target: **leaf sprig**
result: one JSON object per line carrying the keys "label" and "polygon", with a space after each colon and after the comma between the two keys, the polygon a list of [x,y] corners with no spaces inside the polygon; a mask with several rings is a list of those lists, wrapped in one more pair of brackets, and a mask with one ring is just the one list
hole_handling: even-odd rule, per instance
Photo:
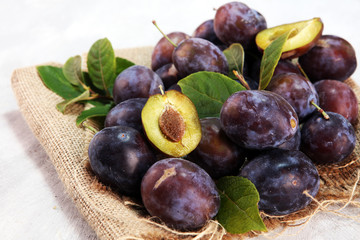
{"label": "leaf sprig", "polygon": [[106,37],[95,42],[90,48],[87,59],[87,66],[88,72],[82,71],[82,60],[80,55],[70,57],[62,67],[57,67],[48,65],[38,66],[37,69],[40,76],[45,85],[56,94],[64,98],[64,101],[58,103],[56,107],[60,112],[64,113],[69,106],[75,103],[86,103],[91,104],[91,108],[81,112],[75,121],[78,127],[85,121],[90,118],[105,117],[114,104],[112,96],[112,90],[117,75],[130,66],[134,65],[134,63],[126,59],[115,56],[113,48],[110,42]]}

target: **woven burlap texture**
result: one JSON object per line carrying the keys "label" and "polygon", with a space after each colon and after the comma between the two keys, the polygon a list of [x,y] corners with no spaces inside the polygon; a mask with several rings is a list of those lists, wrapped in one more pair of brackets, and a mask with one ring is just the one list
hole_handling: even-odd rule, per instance
{"label": "woven burlap texture", "polygon": [[[75,120],[78,114],[83,110],[84,106],[77,104],[72,105],[64,115],[55,109],[55,105],[64,100],[45,87],[40,79],[35,66],[32,66],[14,70],[11,80],[13,91],[17,100],[20,110],[29,126],[49,156],[67,192],[80,212],[97,234],[100,239],[223,239],[241,239],[259,234],[254,232],[244,235],[234,235],[226,234],[221,226],[215,221],[211,221],[202,229],[197,232],[182,233],[171,230],[148,216],[141,205],[137,205],[130,199],[116,194],[99,183],[91,171],[88,164],[87,147],[93,135],[91,131],[75,126]],[[321,184],[320,191],[313,202],[306,208],[296,213],[281,217],[262,216],[269,231],[307,221],[317,211],[324,209],[323,203],[328,204],[332,201],[343,202],[347,205],[352,205],[352,199],[360,195],[356,187],[358,180],[360,165],[358,158],[360,152],[359,145],[359,129],[356,125],[358,141],[353,154],[340,165],[334,165],[329,167],[318,166],[321,177]],[[152,47],[142,47],[130,49],[116,50],[116,55],[130,60],[140,65],[150,66]],[[358,96],[360,96],[360,88],[351,80],[345,81],[352,87]],[[56,63],[47,63],[46,65],[60,65]]]}

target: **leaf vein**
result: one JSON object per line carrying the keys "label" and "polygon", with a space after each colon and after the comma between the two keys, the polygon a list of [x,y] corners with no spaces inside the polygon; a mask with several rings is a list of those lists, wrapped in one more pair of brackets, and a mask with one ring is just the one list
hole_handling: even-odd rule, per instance
{"label": "leaf vein", "polygon": [[[250,216],[249,215],[246,211],[239,207],[237,203],[235,203],[237,202],[233,200],[224,192],[223,191],[223,195],[234,204],[239,211],[243,212],[246,217],[252,220],[252,222],[256,224],[257,226],[261,227],[256,220],[257,219],[254,219]],[[247,209],[251,208],[252,207],[248,207]]]}

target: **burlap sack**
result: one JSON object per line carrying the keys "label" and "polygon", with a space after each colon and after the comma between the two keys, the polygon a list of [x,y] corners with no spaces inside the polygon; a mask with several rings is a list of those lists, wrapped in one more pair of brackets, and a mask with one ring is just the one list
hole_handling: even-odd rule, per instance
{"label": "burlap sack", "polygon": [[[76,127],[75,122],[76,117],[85,106],[76,103],[67,111],[65,115],[57,111],[55,107],[62,99],[44,86],[37,73],[35,66],[25,67],[14,71],[11,79],[13,90],[21,112],[33,132],[48,154],[67,192],[71,197],[75,205],[97,234],[100,239],[227,239],[240,239],[262,233],[253,233],[233,236],[225,233],[223,228],[215,221],[211,221],[202,229],[197,232],[191,232],[183,233],[174,231],[164,226],[155,219],[150,218],[142,206],[135,203],[130,199],[117,195],[97,181],[90,169],[88,164],[87,147],[93,135],[91,131]],[[284,217],[273,217],[262,215],[269,231],[301,222],[305,222],[314,214],[320,210],[326,210],[332,203],[355,204],[352,199],[359,196],[359,192],[355,188],[358,182],[360,165],[359,156],[359,141],[354,152],[343,164],[329,167],[318,166],[321,177],[321,188],[316,198],[306,209]],[[116,55],[130,60],[140,65],[150,66],[151,47],[142,47],[142,48],[118,50]],[[353,87],[357,95],[360,96],[360,89],[353,81],[347,80],[348,84]],[[357,136],[360,136],[357,126]]]}

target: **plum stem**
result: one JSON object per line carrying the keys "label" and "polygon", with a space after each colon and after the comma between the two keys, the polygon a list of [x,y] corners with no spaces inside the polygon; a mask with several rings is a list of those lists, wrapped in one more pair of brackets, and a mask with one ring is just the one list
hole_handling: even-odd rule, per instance
{"label": "plum stem", "polygon": [[233,70],[234,75],[238,78],[241,83],[247,90],[251,90],[251,89],[243,76],[244,75],[240,75],[236,70]]}
{"label": "plum stem", "polygon": [[312,100],[310,102],[323,116],[326,120],[330,119],[329,115],[321,108]]}
{"label": "plum stem", "polygon": [[162,85],[159,85],[159,88],[162,96],[163,95],[165,94],[163,89]]}
{"label": "plum stem", "polygon": [[166,96],[162,85],[159,85],[159,87],[162,97],[163,95],[164,102],[166,102],[166,104],[170,104],[169,99],[168,101],[167,94]]}
{"label": "plum stem", "polygon": [[169,42],[170,43],[176,48],[177,46],[163,31],[159,28],[155,20],[152,21],[152,22],[155,26],[160,32]]}
{"label": "plum stem", "polygon": [[297,60],[296,63],[296,64],[298,68],[302,74],[306,79],[310,81],[309,77],[307,75]]}

